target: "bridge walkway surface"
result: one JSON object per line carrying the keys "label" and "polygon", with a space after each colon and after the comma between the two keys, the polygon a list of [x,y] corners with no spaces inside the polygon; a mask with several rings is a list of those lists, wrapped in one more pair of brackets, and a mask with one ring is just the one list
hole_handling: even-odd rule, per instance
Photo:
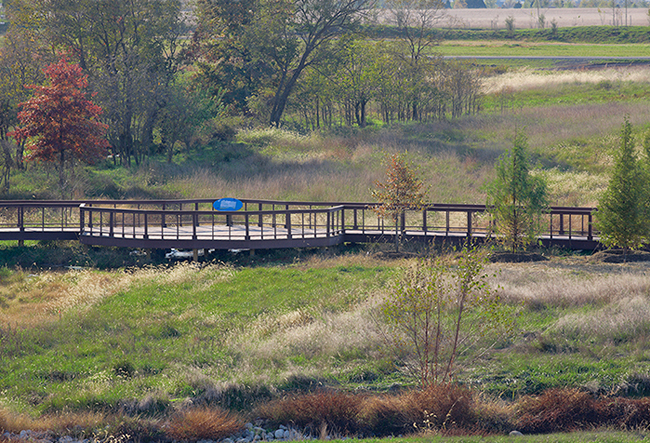
{"label": "bridge walkway surface", "polygon": [[[485,205],[433,204],[421,210],[409,210],[396,222],[380,218],[373,209],[378,203],[299,202],[242,199],[243,207],[240,211],[217,211],[212,208],[213,200],[148,200],[0,201],[0,240],[76,240],[88,245],[140,248],[213,249],[265,249],[333,246],[344,242],[392,242],[396,231],[407,241],[444,242],[461,242],[469,239],[484,240],[490,233],[491,219]],[[599,245],[597,232],[593,229],[593,208],[554,207],[544,216],[546,229],[540,236],[540,241],[547,246],[559,246],[574,249],[594,249]]]}

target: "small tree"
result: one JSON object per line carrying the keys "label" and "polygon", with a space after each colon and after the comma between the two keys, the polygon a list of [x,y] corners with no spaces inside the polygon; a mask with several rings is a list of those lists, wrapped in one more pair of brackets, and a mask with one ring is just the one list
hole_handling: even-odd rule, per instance
{"label": "small tree", "polygon": [[632,135],[632,126],[626,116],[621,133],[621,146],[615,157],[614,170],[606,190],[599,200],[598,210],[596,214],[596,222],[601,234],[601,240],[608,248],[617,246],[623,248],[625,257],[628,251],[642,246],[650,234],[650,222],[648,218],[648,199],[647,178],[636,156],[634,139]]}
{"label": "small tree", "polygon": [[506,332],[512,329],[512,322],[503,309],[498,294],[489,287],[484,267],[487,262],[487,254],[472,247],[466,247],[461,252],[456,263],[451,265],[441,259],[424,259],[416,262],[406,269],[402,277],[394,283],[381,309],[383,318],[390,329],[386,335],[388,345],[407,357],[408,369],[419,378],[423,389],[435,384],[452,381],[458,356],[475,351],[475,357],[490,348],[494,341],[486,340],[479,343],[489,332],[497,333],[490,338],[500,337],[499,332]]}
{"label": "small tree", "polygon": [[66,183],[65,169],[67,164],[72,164],[72,160],[77,159],[92,163],[103,153],[108,144],[104,137],[107,126],[97,120],[103,109],[91,102],[84,91],[88,85],[87,76],[83,74],[79,65],[68,63],[63,57],[58,63],[52,64],[45,69],[45,73],[50,82],[45,86],[30,85],[34,92],[34,97],[20,104],[21,110],[18,115],[21,126],[11,133],[19,142],[27,141],[26,147],[30,152],[27,160],[40,160],[48,162],[58,163],[59,181],[61,192],[65,195]]}
{"label": "small tree", "polygon": [[387,159],[386,182],[382,183],[380,182],[376,183],[377,189],[372,192],[373,197],[378,200],[381,204],[372,209],[381,217],[393,219],[395,226],[395,244],[396,252],[399,252],[400,234],[400,220],[405,214],[406,210],[422,210],[426,205],[426,191],[423,182],[418,178],[412,165],[407,162],[403,155],[397,154],[393,154]]}
{"label": "small tree", "polygon": [[487,205],[493,220],[493,229],[497,240],[514,253],[519,249],[523,249],[537,238],[541,228],[541,215],[547,210],[547,187],[545,181],[540,177],[531,175],[527,155],[527,138],[522,134],[516,134],[513,149],[501,156],[496,167],[497,178],[488,186],[488,198]]}

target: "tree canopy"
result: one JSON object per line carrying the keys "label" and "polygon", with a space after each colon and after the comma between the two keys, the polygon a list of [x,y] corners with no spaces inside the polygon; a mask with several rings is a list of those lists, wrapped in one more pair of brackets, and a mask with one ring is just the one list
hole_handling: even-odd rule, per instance
{"label": "tree canopy", "polygon": [[34,92],[33,97],[20,104],[21,110],[18,115],[20,126],[11,134],[19,141],[27,140],[28,159],[49,162],[58,162],[59,182],[62,192],[66,191],[65,172],[66,164],[75,159],[91,163],[103,154],[108,145],[105,136],[107,125],[97,121],[103,110],[89,100],[85,91],[89,82],[78,64],[69,64],[63,57],[58,63],[48,66],[44,71],[49,83],[44,86],[31,85]]}

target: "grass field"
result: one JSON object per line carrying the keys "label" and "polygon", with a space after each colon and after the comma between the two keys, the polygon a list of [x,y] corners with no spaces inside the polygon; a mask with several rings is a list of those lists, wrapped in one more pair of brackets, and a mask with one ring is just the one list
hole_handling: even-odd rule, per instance
{"label": "grass field", "polygon": [[445,41],[435,47],[435,51],[446,56],[470,56],[493,57],[603,57],[650,57],[650,44],[621,44],[615,45],[536,42],[488,41],[484,42],[476,41]]}
{"label": "grass field", "polygon": [[[423,410],[444,401],[418,399],[406,356],[389,352],[376,309],[409,261],[379,259],[379,246],[346,246],[319,251],[258,252],[254,257],[223,254],[210,263],[163,265],[157,257],[134,258],[123,252],[61,243],[29,244],[25,247],[0,244],[0,430],[42,429],[114,442],[119,435],[138,435],[144,440],[171,436],[180,441],[214,437],[242,425],[217,409],[226,408],[247,421],[264,412],[268,420],[279,419],[287,409],[310,405],[313,416],[329,417],[337,406],[359,422],[341,424],[361,436],[377,417],[396,419],[403,430],[417,422],[422,429],[434,418]],[[493,178],[495,161],[511,144],[516,130],[527,133],[533,162],[549,183],[552,205],[593,206],[606,186],[623,118],[628,115],[638,141],[648,129],[650,72],[648,66],[591,70],[544,70],[494,67],[494,74],[484,79],[482,113],[452,121],[383,125],[374,119],[368,128],[340,128],[310,133],[265,129],[241,129],[235,140],[177,153],[171,165],[154,160],[139,168],[77,168],[78,195],[115,198],[232,196],[250,198],[332,201],[369,201],[376,182],[383,179],[385,154],[406,151],[428,187],[431,202],[484,203],[486,183]],[[480,436],[450,438],[446,418],[412,441],[504,441],[506,433],[521,426],[544,433],[543,420],[558,426],[550,431],[603,428],[608,432],[518,437],[529,442],[640,441],[646,438],[650,413],[650,272],[649,263],[604,264],[584,255],[544,250],[551,260],[534,264],[489,264],[490,286],[496,289],[515,327],[512,335],[480,338],[493,347],[483,355],[462,354],[456,380],[473,394],[465,407],[467,422],[456,424],[463,432]],[[495,42],[483,46],[449,42],[440,50],[470,55],[529,54],[587,53],[601,55],[610,47],[591,45],[544,45]],[[54,198],[54,172],[30,167],[12,177],[12,197]],[[320,387],[332,388],[342,397],[292,397],[312,393]],[[321,435],[341,435],[329,419],[315,425]],[[207,422],[225,424],[206,437],[195,433]],[[606,418],[601,425],[579,419],[594,411]],[[629,45],[628,53],[647,54],[647,45]],[[436,412],[438,420],[450,413],[454,407]],[[83,266],[84,270],[66,271],[68,264]],[[462,392],[451,404],[470,398]],[[191,431],[181,423],[196,423]]]}
{"label": "grass field", "polygon": [[[288,392],[308,392],[319,386],[331,386],[343,391],[374,392],[416,385],[400,358],[388,351],[376,319],[376,307],[407,261],[381,261],[361,251],[333,255],[309,254],[291,264],[272,264],[273,255],[261,255],[246,267],[220,263],[197,267],[190,264],[114,271],[28,272],[0,268],[1,338],[0,403],[10,410],[36,416],[62,413],[100,414],[102,424],[114,413],[161,418],[190,400],[245,412]],[[490,264],[491,285],[497,288],[516,323],[515,335],[498,338],[492,351],[477,358],[468,353],[461,358],[457,380],[484,396],[477,406],[503,433],[518,425],[515,405],[527,395],[538,395],[552,388],[577,387],[596,396],[636,397],[650,393],[650,313],[648,264],[602,265],[582,256],[558,256],[540,264]],[[0,406],[0,428],[13,429],[23,421],[4,417]]]}

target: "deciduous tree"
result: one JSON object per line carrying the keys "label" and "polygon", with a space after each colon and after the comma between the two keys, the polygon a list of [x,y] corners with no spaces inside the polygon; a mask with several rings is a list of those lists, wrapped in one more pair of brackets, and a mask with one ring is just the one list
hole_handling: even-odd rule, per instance
{"label": "deciduous tree", "polygon": [[60,192],[65,195],[67,189],[65,172],[66,166],[72,166],[75,159],[91,163],[104,153],[107,143],[104,137],[107,126],[97,120],[102,112],[101,108],[90,101],[85,91],[88,86],[87,76],[83,74],[79,65],[68,63],[64,57],[58,63],[48,66],[45,73],[49,83],[44,86],[30,86],[34,91],[33,97],[21,104],[21,110],[18,115],[20,126],[11,134],[19,141],[27,140],[28,159],[58,163]]}
{"label": "deciduous tree", "polygon": [[424,259],[413,263],[405,269],[402,275],[392,286],[381,308],[383,318],[390,329],[386,335],[388,345],[400,354],[408,356],[408,367],[413,375],[419,377],[422,389],[436,384],[450,382],[453,377],[458,357],[472,353],[476,356],[484,352],[492,346],[497,338],[512,330],[513,321],[506,313],[497,292],[492,290],[487,281],[488,274],[483,270],[487,260],[487,254],[472,247],[467,247],[462,250],[455,263],[441,259]]}
{"label": "deciduous tree", "polygon": [[80,65],[89,78],[92,90],[97,92],[96,99],[106,111],[104,117],[110,124],[108,136],[112,149],[126,165],[133,161],[140,163],[148,153],[153,141],[153,133],[158,111],[165,106],[169,86],[177,67],[180,36],[186,31],[180,14],[181,0],[11,0],[17,9],[31,8],[32,15],[39,25],[40,37],[52,47],[63,50]]}
{"label": "deciduous tree", "polygon": [[[333,39],[351,29],[374,4],[374,0],[248,0],[234,4],[227,0],[202,0],[199,4],[200,27],[196,38],[202,37],[206,44],[216,55],[214,59],[222,68],[237,72],[242,80],[255,89],[260,89],[258,74],[262,73],[265,77],[262,81],[264,87],[270,87],[273,91],[269,106],[269,121],[271,125],[279,126],[289,98],[306,68],[319,63],[319,58],[325,53]],[[247,91],[251,96],[259,91]]]}
{"label": "deciduous tree", "polygon": [[396,252],[399,251],[401,220],[407,210],[422,210],[426,205],[426,189],[422,180],[418,178],[412,165],[407,162],[405,155],[393,154],[387,158],[386,181],[376,183],[377,189],[371,193],[381,204],[373,208],[379,216],[391,219],[395,224],[395,244]]}

